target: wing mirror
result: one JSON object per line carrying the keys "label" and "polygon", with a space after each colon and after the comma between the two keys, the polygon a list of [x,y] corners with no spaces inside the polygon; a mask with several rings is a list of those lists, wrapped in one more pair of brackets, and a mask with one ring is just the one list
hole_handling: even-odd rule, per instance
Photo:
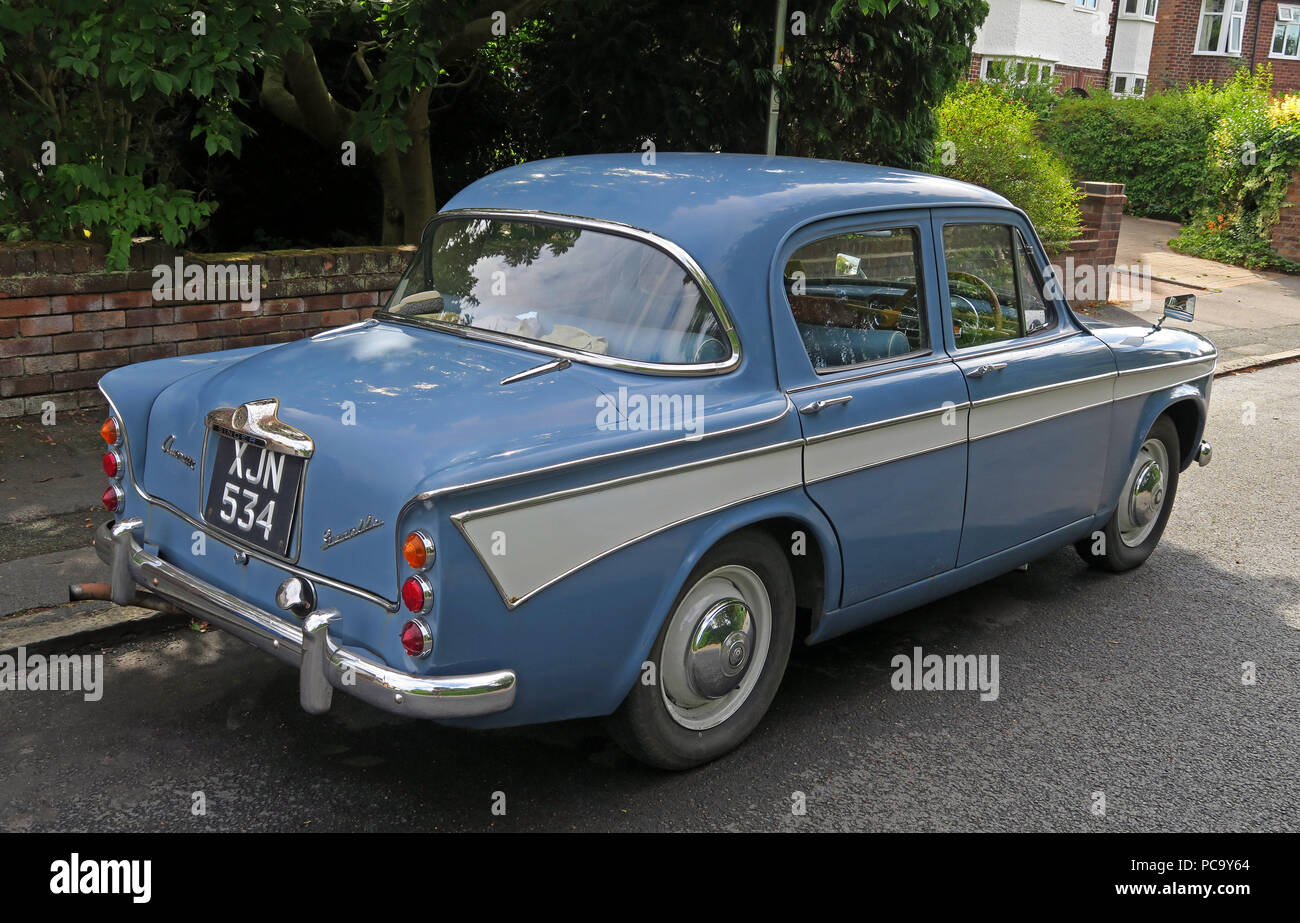
{"label": "wing mirror", "polygon": [[1193,321],[1195,312],[1195,295],[1190,294],[1168,296],[1164,302],[1163,319],[1173,319],[1188,322]]}
{"label": "wing mirror", "polygon": [[1149,336],[1156,331],[1160,330],[1165,320],[1172,319],[1190,322],[1194,319],[1195,307],[1195,295],[1190,294],[1168,296],[1164,303],[1162,316],[1152,327],[1145,336]]}

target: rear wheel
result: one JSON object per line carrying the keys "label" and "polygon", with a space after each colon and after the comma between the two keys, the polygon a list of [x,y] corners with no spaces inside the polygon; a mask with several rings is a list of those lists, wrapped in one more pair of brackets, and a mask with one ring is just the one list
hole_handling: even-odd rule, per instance
{"label": "rear wheel", "polygon": [[1169,418],[1162,416],[1153,425],[1139,449],[1125,481],[1116,510],[1101,532],[1076,543],[1076,550],[1090,565],[1120,573],[1138,566],[1148,558],[1160,540],[1172,509],[1179,478],[1178,461],[1181,457],[1177,429]]}
{"label": "rear wheel", "polygon": [[712,760],[739,745],[754,729],[768,709],[783,676],[792,643],[795,620],[794,586],[789,567],[777,543],[761,532],[748,531],[729,537],[707,553],[691,574],[660,631],[652,650],[653,682],[639,681],[609,722],[612,737],[634,757],[655,767],[682,770]]}

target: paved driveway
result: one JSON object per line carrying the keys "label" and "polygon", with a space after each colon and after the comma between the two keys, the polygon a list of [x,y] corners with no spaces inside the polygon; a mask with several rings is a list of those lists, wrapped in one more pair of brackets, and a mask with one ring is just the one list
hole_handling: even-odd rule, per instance
{"label": "paved driveway", "polygon": [[[1300,350],[1300,277],[1274,272],[1258,272],[1179,254],[1170,250],[1166,242],[1178,233],[1179,224],[1127,216],[1123,218],[1116,260],[1117,266],[1137,267],[1157,279],[1150,283],[1150,302],[1142,303],[1143,284],[1120,283],[1112,300],[1139,317],[1153,323],[1159,316],[1166,295],[1191,292],[1197,295],[1197,318],[1190,326],[1171,320],[1170,326],[1187,326],[1211,338],[1223,353],[1221,363],[1244,362]],[[1108,318],[1104,309],[1096,312],[1105,319],[1123,320],[1123,316]]]}

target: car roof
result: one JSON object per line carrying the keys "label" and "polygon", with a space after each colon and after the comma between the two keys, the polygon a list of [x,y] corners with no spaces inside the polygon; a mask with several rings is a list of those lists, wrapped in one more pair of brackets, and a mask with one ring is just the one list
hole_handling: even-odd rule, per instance
{"label": "car roof", "polygon": [[[617,222],[649,231],[686,249],[715,284],[737,320],[742,322],[746,303],[755,301],[755,282],[765,291],[767,270],[778,244],[791,230],[819,218],[862,210],[927,208],[944,206],[1011,207],[1006,199],[984,188],[941,177],[875,165],[791,157],[771,157],[750,154],[656,153],[654,165],[644,164],[640,153],[573,156],[525,163],[484,176],[458,193],[446,204],[446,210],[485,208],[539,211]],[[761,313],[767,313],[764,295]]]}

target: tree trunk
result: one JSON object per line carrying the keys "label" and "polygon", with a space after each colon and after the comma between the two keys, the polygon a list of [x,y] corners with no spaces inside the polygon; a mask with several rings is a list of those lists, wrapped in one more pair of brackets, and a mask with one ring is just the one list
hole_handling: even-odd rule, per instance
{"label": "tree trunk", "polygon": [[436,195],[434,187],[429,132],[428,104],[432,88],[423,88],[413,94],[411,106],[404,119],[412,138],[411,145],[397,156],[402,186],[403,242],[417,243],[424,227],[437,211]]}
{"label": "tree trunk", "polygon": [[417,241],[406,237],[404,217],[406,211],[404,197],[404,182],[397,152],[390,146],[382,154],[366,158],[366,162],[379,179],[382,195],[381,242],[386,245],[396,245],[404,243],[413,243]]}
{"label": "tree trunk", "polygon": [[[428,105],[432,87],[415,91],[409,109],[402,117],[413,139],[406,151],[399,152],[391,146],[377,154],[365,138],[350,138],[355,113],[337,102],[326,87],[310,45],[306,45],[304,51],[286,55],[284,73],[271,65],[264,74],[261,97],[264,106],[283,121],[313,138],[327,149],[337,153],[343,141],[351,140],[357,144],[358,163],[377,177],[382,193],[381,242],[387,245],[418,243],[423,227],[437,210],[433,181],[429,132]],[[287,74],[290,80],[287,87],[284,78]]]}

